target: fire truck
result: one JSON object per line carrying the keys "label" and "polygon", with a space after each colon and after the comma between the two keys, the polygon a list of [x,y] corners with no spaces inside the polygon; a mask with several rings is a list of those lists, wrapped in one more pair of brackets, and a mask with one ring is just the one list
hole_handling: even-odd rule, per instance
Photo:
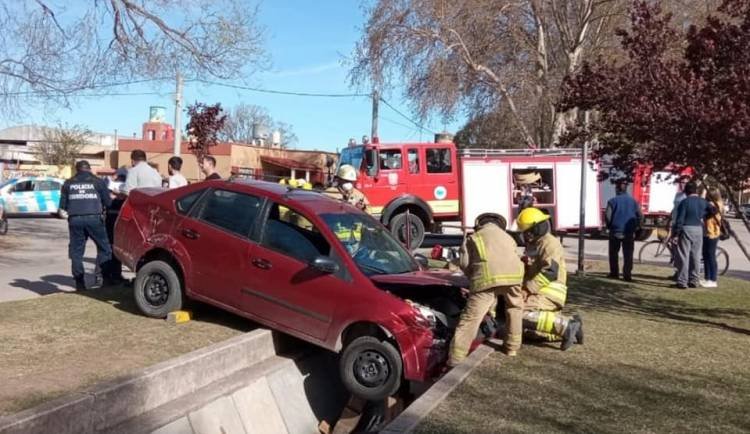
{"label": "fire truck", "polygon": [[[555,232],[579,231],[580,208],[581,154],[579,150],[561,149],[530,150],[458,149],[453,142],[440,140],[433,143],[385,143],[351,144],[340,153],[339,164],[350,164],[359,171],[356,187],[366,195],[371,205],[370,212],[391,230],[393,234],[403,242],[409,241],[412,248],[420,246],[427,232],[439,233],[451,223],[460,228],[470,228],[478,215],[485,212],[494,212],[505,216],[511,226],[525,201],[549,213]],[[586,164],[587,192],[585,230],[599,229],[602,223],[597,165],[591,161]]]}

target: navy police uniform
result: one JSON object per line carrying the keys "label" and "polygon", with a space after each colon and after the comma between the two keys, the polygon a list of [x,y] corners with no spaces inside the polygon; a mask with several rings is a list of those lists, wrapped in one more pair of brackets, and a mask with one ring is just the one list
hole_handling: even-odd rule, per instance
{"label": "navy police uniform", "polygon": [[72,264],[72,273],[75,280],[77,289],[85,289],[84,278],[83,256],[87,239],[92,239],[97,247],[97,254],[96,263],[99,270],[106,261],[111,259],[112,253],[110,244],[107,236],[103,215],[106,209],[111,203],[111,197],[103,181],[93,175],[87,162],[82,161],[76,164],[77,174],[63,184],[59,208],[67,212],[68,216],[69,236],[69,254]]}

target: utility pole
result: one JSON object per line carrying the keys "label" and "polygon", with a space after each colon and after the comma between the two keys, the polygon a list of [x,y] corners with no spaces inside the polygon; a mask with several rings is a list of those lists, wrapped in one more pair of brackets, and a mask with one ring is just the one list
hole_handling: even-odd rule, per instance
{"label": "utility pole", "polygon": [[175,107],[174,134],[174,146],[173,153],[176,157],[180,155],[181,147],[181,118],[182,102],[183,80],[182,76],[178,70],[176,77]]}
{"label": "utility pole", "polygon": [[[586,205],[586,186],[588,155],[588,139],[583,144],[581,159],[581,177],[580,200],[580,216],[579,223],[578,246],[578,263],[576,275],[583,276],[585,275],[584,265],[585,247],[585,240],[584,235],[585,231]],[[587,129],[589,125],[589,111],[586,111],[584,115],[584,121]]]}
{"label": "utility pole", "polygon": [[377,90],[373,90],[372,95],[372,111],[371,138],[371,143],[376,143],[378,136],[378,127],[379,105],[379,93]]}

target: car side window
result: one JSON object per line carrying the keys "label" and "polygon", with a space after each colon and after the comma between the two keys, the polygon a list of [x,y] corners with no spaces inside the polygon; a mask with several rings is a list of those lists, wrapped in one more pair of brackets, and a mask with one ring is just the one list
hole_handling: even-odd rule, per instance
{"label": "car side window", "polygon": [[419,165],[419,158],[418,149],[408,149],[409,174],[418,174],[420,170]]}
{"label": "car side window", "polygon": [[187,215],[190,211],[193,206],[200,197],[205,191],[205,189],[202,189],[189,194],[178,199],[177,199],[175,203],[177,212],[183,215]]}
{"label": "car side window", "polygon": [[449,173],[452,171],[451,150],[450,148],[434,148],[426,150],[427,173]]}
{"label": "car side window", "polygon": [[14,192],[29,192],[34,190],[34,185],[33,181],[30,180],[28,181],[17,182],[13,189]]}
{"label": "car side window", "polygon": [[55,191],[60,190],[61,186],[61,184],[57,182],[48,180],[44,180],[46,181],[38,181],[35,185],[35,190],[38,191]]}
{"label": "car side window", "polygon": [[331,252],[331,247],[319,230],[305,217],[292,209],[278,204],[272,204],[268,219],[264,228],[261,244],[266,247],[305,263],[310,263],[319,256],[329,256]]}
{"label": "car side window", "polygon": [[219,189],[211,191],[203,204],[200,214],[198,218],[201,220],[230,232],[244,237],[248,237],[258,216],[262,200],[257,197],[242,193]]}

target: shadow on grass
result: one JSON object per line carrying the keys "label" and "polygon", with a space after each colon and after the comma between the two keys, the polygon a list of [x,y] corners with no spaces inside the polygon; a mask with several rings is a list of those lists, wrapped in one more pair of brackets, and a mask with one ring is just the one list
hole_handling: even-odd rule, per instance
{"label": "shadow on grass", "polygon": [[[630,283],[605,278],[603,273],[591,273],[583,278],[571,276],[569,283],[569,302],[583,308],[618,313],[633,313],[657,319],[664,319],[705,325],[744,335],[750,335],[750,330],[720,321],[750,317],[750,309],[718,307],[709,305],[700,305],[689,296],[699,290],[684,290],[678,294],[668,287],[671,281],[646,274],[633,274],[634,282]],[[665,293],[654,293],[654,288]],[[678,298],[683,293],[685,300]]]}

